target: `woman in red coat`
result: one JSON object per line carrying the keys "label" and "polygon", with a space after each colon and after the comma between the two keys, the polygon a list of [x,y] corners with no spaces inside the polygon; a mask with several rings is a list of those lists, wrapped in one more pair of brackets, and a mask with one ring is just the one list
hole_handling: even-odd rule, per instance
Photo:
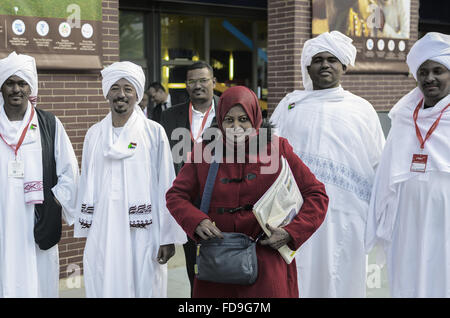
{"label": "woman in red coat", "polygon": [[[219,100],[217,119],[218,126],[224,136],[224,157],[229,149],[237,152],[239,139],[243,139],[245,161],[225,159],[220,163],[213,191],[208,216],[193,204],[201,199],[210,165],[204,160],[199,163],[186,163],[183,167],[166,195],[167,206],[171,214],[191,238],[195,240],[222,237],[221,232],[239,232],[255,238],[263,231],[253,214],[252,207],[277,178],[281,170],[281,164],[271,173],[260,173],[275,161],[281,163],[281,155],[287,159],[303,198],[304,202],[296,217],[287,225],[281,228],[270,228],[272,236],[259,241],[256,248],[258,263],[258,278],[253,285],[242,285],[215,283],[195,279],[194,284],[193,297],[298,297],[297,274],[295,260],[288,266],[276,249],[287,243],[292,250],[298,249],[318,228],[325,217],[328,201],[324,185],[318,181],[293,150],[286,139],[272,135],[267,141],[258,143],[259,154],[271,154],[271,156],[251,155],[249,145],[252,138],[258,138],[262,123],[262,116],[256,95],[246,87],[236,86],[225,91]],[[242,132],[253,131],[250,135]],[[269,156],[272,161],[267,163]]]}

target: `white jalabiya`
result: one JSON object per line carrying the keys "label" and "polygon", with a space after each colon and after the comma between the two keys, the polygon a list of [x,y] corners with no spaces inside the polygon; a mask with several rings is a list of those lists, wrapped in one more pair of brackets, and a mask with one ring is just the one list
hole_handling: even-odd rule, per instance
{"label": "white jalabiya", "polygon": [[[366,247],[367,251],[380,242],[386,253],[391,296],[396,297],[450,297],[450,219],[448,213],[450,209],[450,138],[450,110],[445,111],[435,131],[426,142],[423,154],[429,155],[425,173],[410,171],[413,154],[420,153],[420,145],[416,136],[412,113],[423,97],[419,88],[415,88],[395,105],[390,114],[392,125],[376,176],[370,207],[366,233]],[[420,108],[417,123],[423,138],[444,107],[450,103],[450,94],[433,107],[425,109]]]}
{"label": "white jalabiya", "polygon": [[[88,130],[83,149],[82,169],[78,204],[80,208],[85,194],[92,189],[94,211],[90,228],[83,228],[80,222],[75,223],[75,236],[88,236],[84,253],[84,277],[87,297],[167,297],[167,265],[160,265],[157,261],[157,255],[160,245],[173,244],[182,244],[186,242],[186,235],[166,209],[165,194],[175,177],[169,143],[162,126],[157,123],[147,119],[137,105],[128,121],[134,125],[125,125],[113,145],[123,144],[122,135],[128,135],[131,139],[127,141],[136,144],[135,149],[128,149],[134,155],[122,157],[118,154],[123,151],[117,148],[105,152],[104,134],[114,138],[111,113]],[[146,196],[141,194],[148,194],[147,198],[151,204],[151,223],[144,228],[130,227],[129,203],[133,201],[132,196],[139,199]],[[89,179],[88,171],[96,173],[92,187],[88,185]]]}
{"label": "white jalabiya", "polygon": [[[391,295],[395,297],[450,297],[450,249],[449,240],[450,222],[448,216],[450,205],[450,159],[448,155],[450,151],[450,109],[444,112],[438,126],[425,144],[425,148],[421,152],[413,120],[413,111],[421,103],[417,123],[423,139],[431,126],[450,102],[449,94],[431,108],[423,109],[423,95],[418,87],[400,99],[389,113],[392,125],[375,180],[370,207],[365,240],[367,252],[376,244],[380,243],[386,251]],[[414,44],[407,56],[407,63],[413,76],[417,79],[417,69],[427,60],[435,61],[450,69],[450,36],[434,32],[430,32]],[[413,154],[428,154],[426,173],[410,171]]]}
{"label": "white jalabiya", "polygon": [[[137,111],[137,113],[133,112],[124,127],[116,128],[112,128],[111,112],[100,124],[100,131],[102,131],[101,142],[97,144],[98,148],[93,149],[89,154],[93,154],[97,151],[102,151],[105,159],[120,161],[122,165],[122,169],[124,173],[123,187],[127,199],[126,206],[130,216],[130,226],[140,226],[152,224],[150,187],[141,187],[141,184],[151,184],[147,174],[139,174],[140,179],[136,177],[134,171],[136,171],[135,162],[122,160],[128,158],[133,157],[137,160],[145,161],[144,151],[141,151],[143,145],[139,143],[139,151],[137,141],[141,134],[140,130],[144,129],[143,123],[140,119],[141,112]],[[87,167],[85,177],[83,180],[83,189],[80,193],[81,197],[81,212],[80,223],[84,226],[89,227],[92,223],[93,216],[96,207],[94,195],[95,181],[99,172],[101,176],[101,171],[98,166],[94,166],[95,160],[88,160],[91,164]]]}
{"label": "white jalabiya", "polygon": [[[41,250],[35,242],[34,237],[35,207],[33,203],[26,204],[23,183],[23,179],[8,177],[8,162],[15,159],[14,152],[0,139],[0,181],[1,185],[0,198],[0,297],[58,297],[59,275],[59,266],[58,245],[54,246],[48,250]],[[55,150],[56,171],[58,178],[58,184],[51,189],[55,197],[62,205],[63,217],[69,225],[73,224],[74,218],[76,191],[78,179],[78,164],[70,141],[60,121],[56,117]],[[39,130],[39,124],[35,129],[29,132],[36,138],[29,138],[30,142],[24,143],[18,151],[17,159],[25,162],[36,160],[41,150]],[[11,126],[21,132],[23,124],[29,118],[25,115],[22,122],[12,122]],[[0,104],[1,111],[3,111],[3,104]],[[25,168],[29,165],[25,164]]]}
{"label": "white jalabiya", "polygon": [[[26,165],[23,183],[26,203],[33,203],[37,204],[42,203],[44,197],[43,193],[42,170],[42,157],[39,130],[30,129],[25,136],[23,144],[33,144],[33,150],[29,146],[26,151],[34,152],[30,155],[36,160],[27,160],[24,164]],[[37,96],[38,88],[38,80],[35,59],[30,56],[12,52],[5,58],[0,60],[0,87],[10,77],[14,75],[19,77],[27,82],[30,87],[30,98],[34,103]],[[0,112],[0,134],[3,141],[14,147],[18,144],[20,138],[23,131],[31,119],[30,128],[37,125],[38,118],[36,114],[30,119],[32,113],[32,109],[30,103],[19,128],[13,127],[6,114],[3,107],[4,101],[2,93],[0,91],[0,105],[2,106]]]}
{"label": "white jalabiya", "polygon": [[288,139],[294,150],[320,181],[324,183],[330,200],[325,220],[319,229],[300,248],[296,255],[299,290],[300,297],[365,297],[366,272],[365,268],[364,231],[373,179],[384,142],[384,137],[378,117],[372,105],[365,100],[339,87],[321,90],[307,91],[295,91],[289,94],[280,102],[271,118],[272,123],[276,125],[278,134]]}
{"label": "white jalabiya", "polygon": [[[34,204],[43,200],[42,191],[30,191],[38,189],[42,181],[42,153],[39,126],[36,113],[31,122],[35,128],[29,127],[23,143],[17,154],[17,160],[24,162],[24,178],[8,177],[8,163],[16,158],[13,151],[4,141],[0,139],[0,182],[1,186],[0,197],[0,297],[58,297],[59,275],[59,261],[57,244],[46,251],[40,249],[35,242],[34,237],[35,208]],[[78,176],[78,164],[70,141],[60,121],[56,117],[54,152],[58,181],[52,191],[56,199],[61,203],[63,216],[69,225],[73,224]],[[36,98],[38,90],[38,81],[35,61],[33,57],[12,52],[8,57],[0,60],[0,86],[12,75],[18,76],[24,80],[30,85],[31,91],[30,97]],[[22,121],[16,122],[10,122],[4,110],[4,99],[0,92],[0,133],[9,144],[16,144],[31,115],[31,106],[30,102]]]}

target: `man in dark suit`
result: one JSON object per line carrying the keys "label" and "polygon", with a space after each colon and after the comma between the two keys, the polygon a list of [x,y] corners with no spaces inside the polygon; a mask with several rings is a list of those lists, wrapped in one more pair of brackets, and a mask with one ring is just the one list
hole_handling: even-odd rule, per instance
{"label": "man in dark suit", "polygon": [[149,98],[149,94],[146,92],[144,92],[143,97],[140,103],[138,104],[144,113],[147,118],[149,118],[148,114]]}
{"label": "man in dark suit", "polygon": [[149,107],[150,109],[148,113],[148,118],[160,123],[161,117],[162,112],[172,106],[171,95],[167,92],[162,84],[158,82],[151,83],[147,92],[154,107]]}
{"label": "man in dark suit", "polygon": [[[193,142],[202,142],[202,134],[205,129],[215,124],[215,116],[219,98],[213,94],[216,81],[214,76],[212,67],[204,61],[198,61],[188,67],[186,75],[186,88],[189,98],[186,102],[175,105],[168,109],[162,112],[160,123],[164,128],[168,137],[172,150],[180,141],[176,135],[172,138],[172,132],[178,128],[186,128],[190,134],[190,138],[184,138],[184,142],[187,143],[187,147],[183,146],[180,150],[192,149]],[[196,246],[195,242],[188,238],[188,242],[183,246],[185,254],[186,264],[187,271],[191,286],[191,296],[193,287]],[[176,175],[179,172],[186,158],[186,153],[178,153],[184,160],[174,160]]]}

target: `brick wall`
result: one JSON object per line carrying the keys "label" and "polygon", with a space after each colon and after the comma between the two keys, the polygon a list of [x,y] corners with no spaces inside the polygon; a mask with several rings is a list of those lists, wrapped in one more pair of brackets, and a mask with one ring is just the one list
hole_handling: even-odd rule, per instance
{"label": "brick wall", "polygon": [[[301,81],[301,66],[300,62],[301,52],[304,42],[312,37],[311,27],[312,21],[312,0],[269,0],[268,5],[268,103],[269,113],[271,113],[278,103],[287,93],[297,89],[303,89]],[[415,87],[415,80],[410,76],[395,74],[345,74],[341,85],[346,89],[370,101],[377,110],[388,110],[405,94]],[[411,0],[411,19],[409,47],[414,43],[418,36],[419,0]]]}
{"label": "brick wall", "polygon": [[[80,166],[84,137],[89,127],[101,120],[109,112],[109,107],[102,93],[100,70],[84,72],[42,72],[38,70],[39,82],[39,92],[38,107],[53,113],[61,120],[72,143]],[[118,12],[118,0],[102,0],[102,10],[103,64],[107,65],[119,60],[119,35]],[[60,278],[68,276],[67,268],[68,264],[75,264],[82,268],[82,261],[85,239],[77,239],[73,237],[73,226],[68,226],[64,222],[62,237],[59,244],[60,266]]]}

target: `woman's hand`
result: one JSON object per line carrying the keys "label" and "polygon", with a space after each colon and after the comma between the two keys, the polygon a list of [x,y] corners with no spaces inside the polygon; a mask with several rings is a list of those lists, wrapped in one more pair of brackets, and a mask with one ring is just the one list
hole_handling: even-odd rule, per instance
{"label": "woman's hand", "polygon": [[168,244],[166,245],[161,245],[158,251],[157,259],[158,263],[162,264],[166,264],[169,259],[175,254],[175,248],[174,244]]}
{"label": "woman's hand", "polygon": [[268,224],[266,224],[267,229],[271,232],[271,236],[268,238],[259,242],[262,245],[268,245],[274,249],[276,249],[276,250],[290,242],[292,238],[288,232],[285,229],[281,228],[276,228],[272,227]]}
{"label": "woman's hand", "polygon": [[207,240],[213,238],[218,238],[223,239],[223,236],[221,232],[210,219],[203,219],[199,224],[195,230],[195,233],[201,237],[202,239]]}

